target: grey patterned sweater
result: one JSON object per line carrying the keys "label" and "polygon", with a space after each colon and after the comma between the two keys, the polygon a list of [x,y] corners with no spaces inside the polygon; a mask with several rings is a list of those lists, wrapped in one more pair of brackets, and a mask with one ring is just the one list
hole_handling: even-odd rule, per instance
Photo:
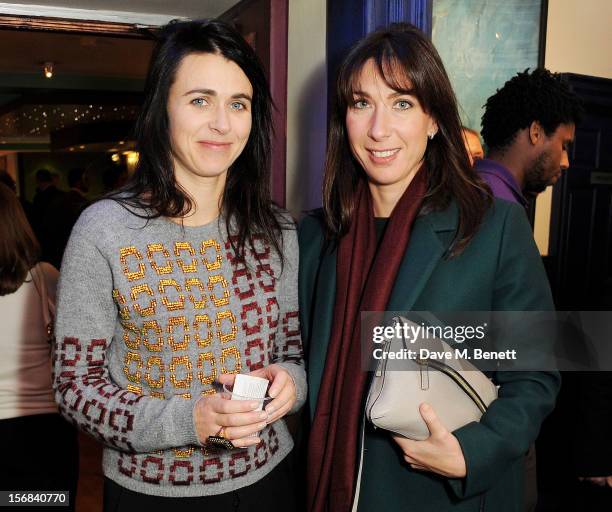
{"label": "grey patterned sweater", "polygon": [[294,411],[305,402],[306,384],[298,319],[297,282],[298,256],[296,233],[293,225],[283,232],[284,270],[275,252],[256,238],[255,254],[247,253],[246,262],[237,259],[218,220],[201,227],[183,227],[163,217],[146,222],[110,199],[90,206],[76,223],[64,256],[59,283],[54,360],[54,393],[62,414],[104,444],[103,474],[128,489],[147,494],[178,497],[219,494],[254,483],[271,471],[292,449],[293,442],[282,419],[268,426],[261,433],[261,442],[255,447],[227,451],[210,449],[199,444],[193,421],[193,406],[201,396],[214,393],[213,381],[221,373],[246,373],[272,363],[280,364],[290,373],[296,383],[298,399]]}

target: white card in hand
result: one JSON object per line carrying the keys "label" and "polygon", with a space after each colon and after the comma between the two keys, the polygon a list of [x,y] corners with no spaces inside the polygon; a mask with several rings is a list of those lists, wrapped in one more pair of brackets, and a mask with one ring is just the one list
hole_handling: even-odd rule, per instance
{"label": "white card in hand", "polygon": [[269,382],[267,379],[240,374],[235,377],[232,393],[232,400],[262,400],[258,410],[262,410],[263,406],[263,399],[265,398]]}

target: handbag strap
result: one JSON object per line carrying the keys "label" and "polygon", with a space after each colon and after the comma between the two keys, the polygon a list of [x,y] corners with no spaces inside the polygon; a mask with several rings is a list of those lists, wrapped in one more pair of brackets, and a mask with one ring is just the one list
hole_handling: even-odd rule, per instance
{"label": "handbag strap", "polygon": [[50,299],[48,295],[46,283],[44,275],[40,267],[40,263],[37,263],[30,271],[33,281],[41,299],[41,306],[44,323],[46,327],[48,339],[51,341],[53,337],[53,325],[55,314],[55,304]]}

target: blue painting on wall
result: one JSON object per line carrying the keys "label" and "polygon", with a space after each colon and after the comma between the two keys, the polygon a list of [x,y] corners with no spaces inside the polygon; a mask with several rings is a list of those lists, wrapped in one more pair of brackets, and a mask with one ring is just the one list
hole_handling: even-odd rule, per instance
{"label": "blue painting on wall", "polygon": [[484,104],[487,98],[519,71],[537,67],[539,46],[540,30],[541,0],[434,0],[433,5],[433,20],[432,39],[442,58],[458,99],[463,124],[479,131]]}

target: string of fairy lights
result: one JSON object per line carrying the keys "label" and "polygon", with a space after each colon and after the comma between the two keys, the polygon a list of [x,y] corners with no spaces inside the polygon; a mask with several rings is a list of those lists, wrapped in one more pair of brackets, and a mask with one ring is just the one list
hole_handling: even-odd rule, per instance
{"label": "string of fairy lights", "polygon": [[17,108],[0,116],[0,144],[3,138],[34,137],[39,136],[47,140],[51,133],[58,130],[80,124],[88,124],[103,121],[135,120],[138,110],[138,106],[120,105],[97,105],[93,104],[85,105],[39,105],[25,105]]}

